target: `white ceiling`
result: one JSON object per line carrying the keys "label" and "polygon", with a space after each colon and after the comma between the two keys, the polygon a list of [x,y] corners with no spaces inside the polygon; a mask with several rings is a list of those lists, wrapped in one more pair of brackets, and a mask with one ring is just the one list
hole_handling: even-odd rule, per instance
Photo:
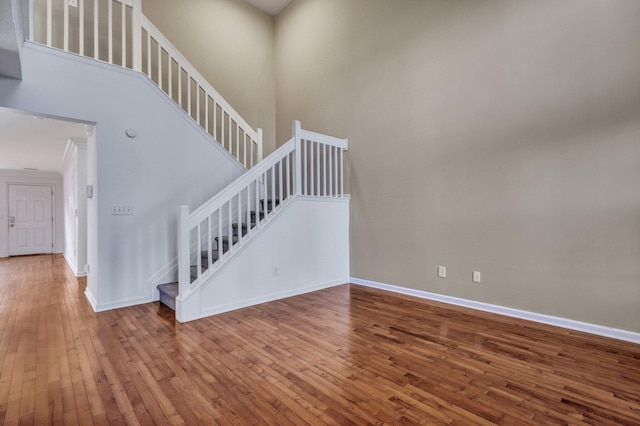
{"label": "white ceiling", "polygon": [[38,117],[25,113],[0,107],[0,169],[20,170],[27,169],[36,169],[40,171],[59,172],[61,168],[61,164],[67,143],[70,138],[86,140],[86,131],[84,125],[80,123],[47,118]]}
{"label": "white ceiling", "polygon": [[292,0],[246,0],[248,3],[270,15],[275,16],[279,14]]}

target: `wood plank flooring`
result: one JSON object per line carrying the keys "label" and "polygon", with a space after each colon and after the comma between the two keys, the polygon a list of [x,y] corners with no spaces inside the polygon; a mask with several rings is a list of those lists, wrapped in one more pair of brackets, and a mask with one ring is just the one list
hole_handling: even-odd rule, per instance
{"label": "wood plank flooring", "polygon": [[83,294],[85,284],[72,276],[61,257],[33,256],[0,260],[0,424],[82,424],[189,424],[277,425],[326,424],[640,424],[640,346],[619,341],[435,303],[353,285],[345,285],[184,324],[175,322],[173,312],[155,303],[94,314]]}

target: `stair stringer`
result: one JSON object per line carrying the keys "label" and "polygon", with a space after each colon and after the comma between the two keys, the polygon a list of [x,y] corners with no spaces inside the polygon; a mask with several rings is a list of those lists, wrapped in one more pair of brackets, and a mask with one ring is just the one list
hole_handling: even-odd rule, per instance
{"label": "stair stringer", "polygon": [[[185,322],[237,309],[305,293],[349,282],[350,271],[349,246],[349,197],[323,197],[295,196],[265,223],[259,233],[237,248],[233,258],[211,273],[210,277],[188,293],[176,298],[176,317],[178,321]],[[278,275],[273,275],[275,266]]]}

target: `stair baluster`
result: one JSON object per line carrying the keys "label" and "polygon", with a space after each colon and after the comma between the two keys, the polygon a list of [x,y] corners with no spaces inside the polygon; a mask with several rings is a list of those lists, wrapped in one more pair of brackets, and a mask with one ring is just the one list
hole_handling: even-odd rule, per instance
{"label": "stair baluster", "polygon": [[[262,129],[254,130],[230,105],[177,49],[142,13],[141,0],[79,0],[77,12],[70,11],[68,0],[48,0],[44,2],[29,2],[30,41],[145,73],[167,96],[175,102],[216,141],[226,149],[248,170],[262,159]],[[34,32],[34,28],[42,27],[44,31]],[[214,126],[209,126],[211,112]],[[94,13],[84,13],[90,7]],[[61,16],[57,15],[57,10],[62,10]],[[72,17],[73,13],[78,13],[78,17]],[[40,23],[40,17],[45,17]]]}
{"label": "stair baluster", "polygon": [[[348,141],[301,129],[299,122],[294,122],[294,137],[199,208],[189,214],[189,206],[181,206],[179,217],[179,281],[172,286],[178,288],[177,316],[180,320],[180,300],[188,297],[199,287],[209,282],[222,265],[231,260],[238,251],[233,246],[240,247],[259,234],[262,225],[268,222],[297,196],[330,197],[343,197],[343,170],[336,170],[343,165],[339,158],[348,145]],[[336,161],[321,160],[321,153],[330,152],[336,148]],[[212,227],[204,236],[202,230],[203,222]],[[307,190],[300,181],[311,183]],[[161,292],[168,287],[163,285],[158,287]],[[201,250],[203,238],[206,251]],[[313,166],[309,170],[307,164]]]}

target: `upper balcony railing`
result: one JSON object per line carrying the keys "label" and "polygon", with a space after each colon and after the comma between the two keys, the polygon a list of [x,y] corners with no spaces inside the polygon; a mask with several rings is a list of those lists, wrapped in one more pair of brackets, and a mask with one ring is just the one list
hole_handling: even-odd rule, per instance
{"label": "upper balcony railing", "polygon": [[28,0],[29,12],[29,40],[144,73],[210,135],[249,170],[263,158],[261,129],[254,130],[150,21],[142,13],[141,0]]}

